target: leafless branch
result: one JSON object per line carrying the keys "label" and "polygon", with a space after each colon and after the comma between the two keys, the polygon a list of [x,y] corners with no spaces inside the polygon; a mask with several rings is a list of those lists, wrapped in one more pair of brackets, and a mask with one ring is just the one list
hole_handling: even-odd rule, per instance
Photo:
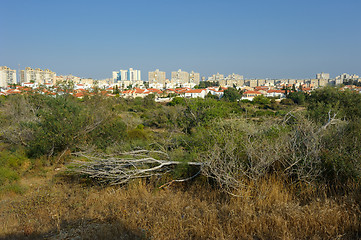
{"label": "leafless branch", "polygon": [[[75,167],[70,170],[78,173],[87,175],[92,178],[98,178],[110,182],[111,185],[123,184],[133,179],[150,177],[164,174],[170,171],[172,166],[183,164],[182,162],[166,160],[162,160],[149,156],[152,154],[167,156],[165,152],[158,151],[138,150],[136,151],[126,152],[109,155],[91,155],[83,153],[75,153],[74,155],[85,158],[89,161],[75,161],[71,164]],[[187,164],[191,166],[202,167],[202,163],[196,162],[187,162]],[[177,181],[183,181],[182,179]]]}

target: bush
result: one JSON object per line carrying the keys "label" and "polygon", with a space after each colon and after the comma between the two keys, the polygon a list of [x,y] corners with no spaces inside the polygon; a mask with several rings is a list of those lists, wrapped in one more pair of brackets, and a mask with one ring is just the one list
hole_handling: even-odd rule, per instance
{"label": "bush", "polygon": [[314,120],[322,123],[328,120],[328,114],[329,112],[333,115],[335,112],[338,118],[343,118],[351,120],[361,119],[361,95],[353,91],[348,90],[342,91],[336,88],[330,87],[326,87],[313,91],[311,95],[307,101],[308,103],[308,113]]}
{"label": "bush", "polygon": [[287,95],[287,99],[290,99],[295,103],[299,105],[303,105],[305,102],[306,96],[304,92],[292,92]]}
{"label": "bush", "polygon": [[181,97],[174,97],[172,100],[172,101],[167,104],[168,106],[183,105],[185,104],[185,99]]}
{"label": "bush", "polygon": [[294,103],[295,102],[291,99],[287,98],[283,99],[282,99],[280,103],[284,105],[293,105]]}
{"label": "bush", "polygon": [[237,89],[233,88],[229,88],[225,90],[224,89],[224,93],[222,99],[223,100],[231,102],[235,102],[242,98],[242,95]]}
{"label": "bush", "polygon": [[252,102],[255,104],[264,105],[270,104],[270,99],[262,95],[260,95],[255,97],[254,98]]}
{"label": "bush", "polygon": [[52,156],[69,148],[73,149],[78,144],[82,144],[84,140],[84,136],[92,120],[89,113],[80,105],[80,103],[70,97],[58,97],[56,98],[48,98],[45,105],[38,113],[40,119],[41,120],[28,126],[34,130],[34,139],[29,144],[28,152],[30,157],[39,157],[43,155],[47,155]]}

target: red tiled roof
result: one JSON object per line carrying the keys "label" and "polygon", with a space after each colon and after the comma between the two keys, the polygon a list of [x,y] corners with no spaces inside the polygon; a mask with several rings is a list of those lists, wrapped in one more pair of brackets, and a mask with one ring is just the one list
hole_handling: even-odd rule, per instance
{"label": "red tiled roof", "polygon": [[285,93],[285,90],[284,90],[270,89],[272,90],[268,90],[267,93]]}
{"label": "red tiled roof", "polygon": [[84,95],[84,93],[80,92],[77,93],[73,95],[78,98],[80,97],[83,97]]}
{"label": "red tiled roof", "polygon": [[202,93],[202,92],[207,90],[203,89],[192,89],[185,92],[188,93]]}
{"label": "red tiled roof", "polygon": [[145,89],[135,88],[135,92],[136,94],[140,94],[145,93]]}
{"label": "red tiled roof", "polygon": [[260,94],[260,95],[262,94],[258,91],[246,91],[242,94]]}
{"label": "red tiled roof", "polygon": [[162,93],[162,91],[158,89],[152,88],[148,88],[150,89],[146,89],[150,92],[155,93],[160,93],[158,94]]}
{"label": "red tiled roof", "polygon": [[126,90],[121,93],[125,94],[128,94],[133,93],[133,90]]}

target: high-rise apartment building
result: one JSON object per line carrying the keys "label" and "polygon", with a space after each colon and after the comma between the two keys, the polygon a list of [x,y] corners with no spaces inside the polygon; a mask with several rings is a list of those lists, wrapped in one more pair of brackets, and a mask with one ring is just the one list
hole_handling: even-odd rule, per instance
{"label": "high-rise apartment building", "polygon": [[199,85],[200,81],[200,74],[198,73],[193,72],[195,71],[191,71],[191,73],[189,75],[189,82],[191,83],[195,83],[193,84]]}
{"label": "high-rise apartment building", "polygon": [[330,79],[330,74],[329,73],[325,73],[324,72],[316,74],[316,79]]}
{"label": "high-rise apartment building", "polygon": [[125,70],[113,71],[113,83],[117,84],[118,85],[122,88],[125,88],[139,86],[143,84],[143,83],[141,80],[141,72],[140,70],[136,70],[132,68],[129,68],[129,70]]}
{"label": "high-rise apartment building", "polygon": [[180,68],[178,71],[171,72],[171,82],[175,84],[181,84],[188,83],[189,81],[189,73],[181,70]]}
{"label": "high-rise apartment building", "polygon": [[129,70],[125,70],[113,71],[113,74],[112,72],[114,82],[123,81],[140,81],[141,79],[141,72],[140,70],[136,70],[132,68],[129,68]]}
{"label": "high-rise apartment building", "polygon": [[[239,86],[239,87],[244,85],[244,83],[243,76],[238,74],[233,73],[229,75],[225,78],[225,85],[228,86]],[[223,81],[219,81],[221,86],[224,86],[220,83]]]}
{"label": "high-rise apartment building", "polygon": [[53,82],[56,76],[56,73],[48,69],[43,70],[39,68],[35,69],[29,68],[31,67],[26,67],[25,70],[21,70],[20,76],[20,80],[22,83],[27,82],[32,82],[40,84],[50,83],[54,83]]}
{"label": "high-rise apartment building", "polygon": [[156,71],[150,72],[148,74],[148,78],[149,84],[153,84],[158,83],[164,85],[166,81],[166,72],[160,71],[159,70],[159,69],[154,70]]}
{"label": "high-rise apartment building", "polygon": [[210,78],[209,76],[207,81],[219,81],[224,80],[224,75],[222,74],[216,73],[218,74],[213,74]]}
{"label": "high-rise apartment building", "polygon": [[342,82],[348,80],[358,80],[359,78],[359,76],[355,74],[349,75],[351,74],[344,73],[336,77],[336,79],[340,79]]}
{"label": "high-rise apartment building", "polygon": [[5,88],[10,84],[15,84],[17,83],[16,76],[16,70],[13,70],[5,66],[0,66],[0,87]]}

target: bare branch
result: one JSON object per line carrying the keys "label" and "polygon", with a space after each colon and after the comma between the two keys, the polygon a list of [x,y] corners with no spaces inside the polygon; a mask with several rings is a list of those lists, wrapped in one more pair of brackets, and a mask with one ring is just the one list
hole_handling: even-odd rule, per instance
{"label": "bare branch", "polygon": [[[75,153],[76,156],[85,157],[89,161],[75,161],[71,164],[75,167],[71,169],[71,171],[87,175],[92,178],[98,178],[110,182],[111,185],[123,184],[132,179],[149,177],[162,175],[170,171],[172,166],[183,164],[182,162],[166,160],[162,160],[151,157],[149,154],[160,154],[168,156],[165,152],[158,151],[138,150],[136,151],[118,153],[116,157],[114,154],[110,155],[103,155],[99,154],[96,156],[83,153]],[[201,169],[203,163],[195,162],[187,162],[187,165],[199,167]],[[192,179],[192,178],[185,179],[184,181]],[[182,179],[177,181],[183,181]]]}

